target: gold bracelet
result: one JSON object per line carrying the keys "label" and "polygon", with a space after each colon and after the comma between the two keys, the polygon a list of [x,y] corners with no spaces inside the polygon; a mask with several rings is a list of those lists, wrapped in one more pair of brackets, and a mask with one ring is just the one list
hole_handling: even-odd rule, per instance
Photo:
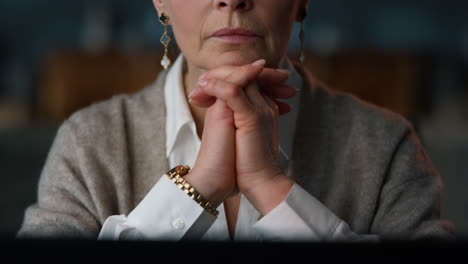
{"label": "gold bracelet", "polygon": [[169,177],[175,184],[208,212],[217,217],[220,212],[207,200],[197,191],[184,179],[182,177],[186,175],[190,170],[190,166],[185,166],[179,165],[174,168],[167,173]]}

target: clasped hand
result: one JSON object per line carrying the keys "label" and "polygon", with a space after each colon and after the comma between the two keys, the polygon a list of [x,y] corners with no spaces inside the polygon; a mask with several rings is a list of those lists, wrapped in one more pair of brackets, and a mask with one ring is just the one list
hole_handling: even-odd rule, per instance
{"label": "clasped hand", "polygon": [[191,104],[207,108],[200,150],[194,167],[186,178],[196,189],[216,206],[229,197],[239,192],[243,193],[259,210],[268,211],[275,201],[267,201],[276,187],[279,192],[278,197],[288,191],[293,184],[284,174],[279,165],[278,158],[278,117],[289,112],[291,108],[288,104],[276,100],[293,97],[298,90],[284,83],[289,77],[289,72],[266,68],[264,59],[251,64],[240,66],[222,66],[209,71],[200,77],[198,85],[189,95]]}

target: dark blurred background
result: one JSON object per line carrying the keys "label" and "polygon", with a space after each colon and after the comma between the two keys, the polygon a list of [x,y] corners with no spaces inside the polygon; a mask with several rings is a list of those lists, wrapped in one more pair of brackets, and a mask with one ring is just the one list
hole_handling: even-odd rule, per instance
{"label": "dark blurred background", "polygon": [[[0,235],[11,239],[20,226],[25,208],[36,200],[38,178],[57,129],[60,124],[69,114],[98,100],[106,99],[117,93],[137,91],[153,81],[160,70],[161,48],[159,41],[162,31],[151,1],[109,0],[42,1],[32,0],[1,0],[0,8]],[[306,25],[307,58],[305,64],[316,76],[336,89],[351,92],[362,98],[402,114],[412,122],[445,182],[443,216],[454,222],[458,235],[467,235],[468,228],[468,196],[465,192],[468,182],[468,1],[442,0],[312,0]],[[299,45],[297,26],[290,49],[291,58],[297,58]],[[177,57],[178,50],[172,45],[171,58]]]}

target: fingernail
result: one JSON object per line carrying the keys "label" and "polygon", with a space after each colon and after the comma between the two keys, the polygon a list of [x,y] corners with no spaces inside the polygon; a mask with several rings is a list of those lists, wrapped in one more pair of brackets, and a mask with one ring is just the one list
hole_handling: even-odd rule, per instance
{"label": "fingernail", "polygon": [[189,97],[188,103],[191,104],[192,104],[193,100],[190,98]]}
{"label": "fingernail", "polygon": [[191,91],[188,97],[189,97],[189,103],[191,99],[192,101],[191,97],[197,93],[200,88],[198,87],[197,87]]}
{"label": "fingernail", "polygon": [[252,66],[256,67],[259,66],[264,65],[266,64],[266,60],[265,59],[261,59],[259,60],[258,60],[253,63],[252,62]]}
{"label": "fingernail", "polygon": [[199,79],[198,85],[204,87],[202,86],[206,86],[208,84],[208,80],[201,79],[200,81]]}
{"label": "fingernail", "polygon": [[203,79],[207,76],[208,72],[206,72],[200,76],[198,80],[202,80]]}
{"label": "fingernail", "polygon": [[287,74],[288,75],[292,74],[291,73],[289,70],[281,69],[276,69],[276,71]]}

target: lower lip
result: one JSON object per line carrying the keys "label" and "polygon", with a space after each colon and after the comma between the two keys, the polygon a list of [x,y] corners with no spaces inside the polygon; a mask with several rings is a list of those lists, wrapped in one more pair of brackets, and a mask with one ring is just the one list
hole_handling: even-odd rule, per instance
{"label": "lower lip", "polygon": [[239,35],[227,35],[223,36],[217,36],[212,38],[214,38],[225,42],[232,43],[243,43],[248,42],[254,40],[258,38],[257,36]]}

